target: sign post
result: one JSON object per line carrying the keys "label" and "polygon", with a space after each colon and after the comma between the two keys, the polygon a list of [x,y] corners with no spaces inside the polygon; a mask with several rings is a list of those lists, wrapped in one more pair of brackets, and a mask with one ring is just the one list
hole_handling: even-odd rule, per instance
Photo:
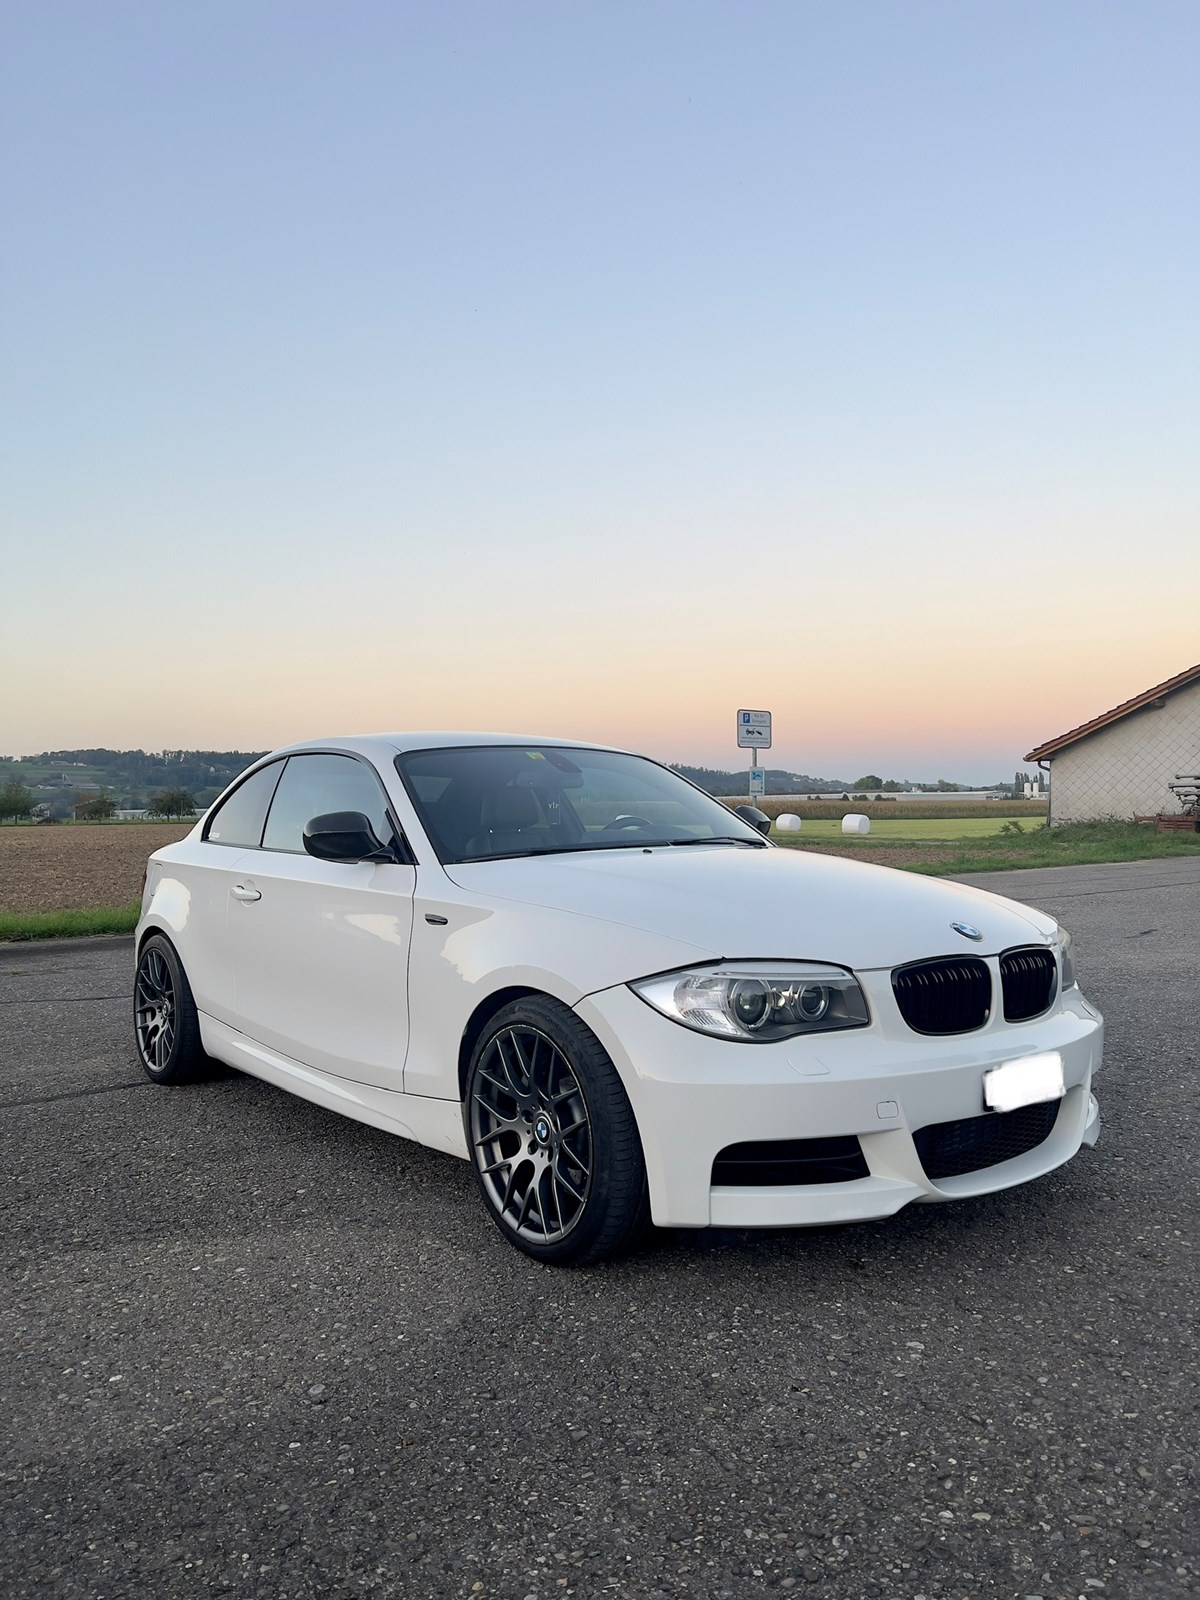
{"label": "sign post", "polygon": [[752,799],[765,795],[765,773],[758,768],[757,753],[759,748],[770,749],[772,741],[772,714],[768,711],[739,709],[737,716],[737,741],[739,748],[750,748],[752,752],[749,780],[749,794]]}

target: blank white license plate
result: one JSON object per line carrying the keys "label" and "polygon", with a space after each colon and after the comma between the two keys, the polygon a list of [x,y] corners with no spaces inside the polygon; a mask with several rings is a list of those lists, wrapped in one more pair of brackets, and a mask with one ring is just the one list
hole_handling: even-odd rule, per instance
{"label": "blank white license plate", "polygon": [[983,1076],[984,1102],[987,1108],[1002,1112],[1063,1097],[1065,1091],[1062,1056],[1054,1051],[1012,1061],[985,1072]]}

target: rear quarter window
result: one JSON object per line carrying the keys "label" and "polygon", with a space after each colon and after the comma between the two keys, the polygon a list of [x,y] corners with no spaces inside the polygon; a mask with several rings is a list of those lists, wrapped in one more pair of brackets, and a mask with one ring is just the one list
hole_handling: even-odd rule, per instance
{"label": "rear quarter window", "polygon": [[205,826],[204,837],[207,842],[231,847],[256,848],[260,846],[267,812],[285,763],[278,761],[257,770],[248,777],[211,812]]}

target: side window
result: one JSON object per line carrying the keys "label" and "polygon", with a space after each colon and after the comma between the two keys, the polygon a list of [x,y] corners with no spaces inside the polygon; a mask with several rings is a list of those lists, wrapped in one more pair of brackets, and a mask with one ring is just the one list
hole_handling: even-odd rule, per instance
{"label": "side window", "polygon": [[331,812],[354,811],[367,815],[377,836],[385,843],[392,837],[392,827],[387,818],[385,796],[378,778],[367,764],[352,757],[322,754],[302,754],[289,758],[270,807],[263,842],[264,849],[303,854],[303,827],[315,816]]}
{"label": "side window", "polygon": [[284,766],[284,762],[275,762],[258,770],[236,788],[211,815],[206,826],[204,837],[209,842],[243,848],[259,848],[267,811]]}

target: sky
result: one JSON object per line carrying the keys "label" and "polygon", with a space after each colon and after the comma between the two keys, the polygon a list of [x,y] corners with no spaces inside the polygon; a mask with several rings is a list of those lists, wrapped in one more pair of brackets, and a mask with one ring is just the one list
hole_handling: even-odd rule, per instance
{"label": "sky", "polygon": [[1027,749],[1200,660],[1200,9],[1190,0],[786,0],[422,0],[4,1],[0,29],[0,754],[82,746],[256,748],[344,731],[464,727],[605,740],[665,758],[735,768],[737,708],[773,710],[772,763],[816,775],[1008,778]]}

